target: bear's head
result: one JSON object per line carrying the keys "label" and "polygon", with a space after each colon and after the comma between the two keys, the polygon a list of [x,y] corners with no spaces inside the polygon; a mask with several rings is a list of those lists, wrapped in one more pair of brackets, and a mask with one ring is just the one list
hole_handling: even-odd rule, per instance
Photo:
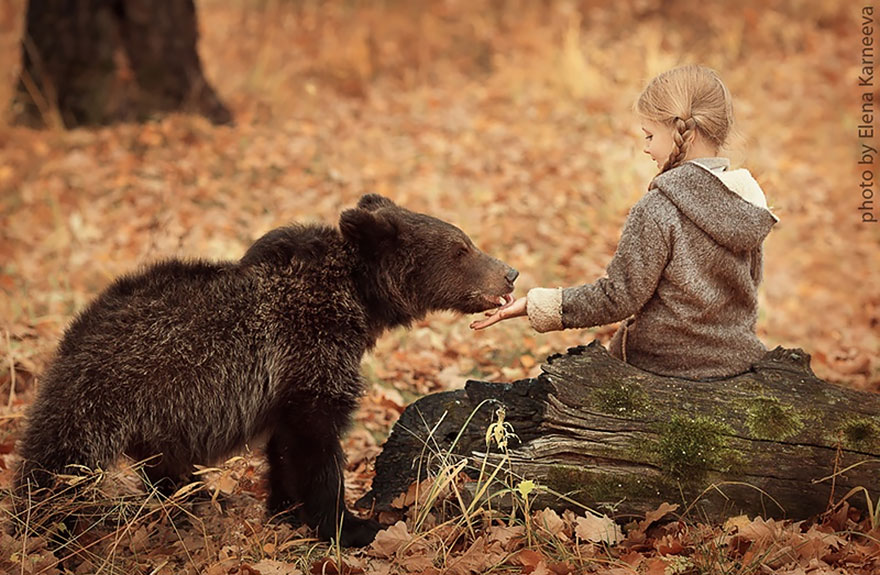
{"label": "bear's head", "polygon": [[431,311],[452,310],[464,313],[477,313],[503,305],[512,299],[511,295],[518,272],[501,261],[486,254],[477,248],[466,234],[456,227],[437,218],[404,209],[383,196],[369,193],[361,198],[356,208],[343,211],[339,224],[344,240],[355,248],[362,263],[361,282],[365,295],[372,305],[389,306],[388,312],[399,317],[392,323],[408,323]]}

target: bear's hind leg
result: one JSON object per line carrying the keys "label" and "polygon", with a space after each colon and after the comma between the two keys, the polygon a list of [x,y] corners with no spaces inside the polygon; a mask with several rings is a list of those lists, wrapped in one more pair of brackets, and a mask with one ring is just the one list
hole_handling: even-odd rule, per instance
{"label": "bear's hind leg", "polygon": [[38,412],[33,415],[21,447],[22,462],[16,478],[16,483],[19,490],[30,488],[50,488],[54,486],[58,474],[80,475],[85,472],[108,468],[121,452],[124,440],[122,431],[109,425],[103,427],[93,423],[81,423],[77,419],[62,417],[53,413],[48,417]]}
{"label": "bear's hind leg", "polygon": [[148,459],[144,464],[142,471],[145,486],[148,491],[154,490],[169,499],[176,491],[195,480],[190,468],[178,462],[166,461],[168,459],[162,453]]}
{"label": "bear's hind leg", "polygon": [[[339,442],[341,427],[325,413],[326,419],[319,421],[313,419],[294,422],[286,421],[280,422],[269,442],[268,453],[270,464],[270,492],[269,509],[271,513],[285,512],[293,505],[300,504],[300,514],[309,525],[316,528],[320,537],[326,539],[338,539],[342,545],[359,547],[367,545],[373,540],[380,527],[375,521],[358,518],[345,508],[343,474],[344,455]],[[337,527],[341,521],[341,532],[337,535]]]}
{"label": "bear's hind leg", "polygon": [[[29,532],[40,535],[49,534],[54,524],[63,523],[68,529],[58,534],[57,544],[62,544],[65,534],[73,533],[80,516],[79,506],[67,504],[81,498],[87,485],[100,478],[99,469],[107,469],[119,454],[124,440],[123,433],[119,428],[89,428],[90,422],[45,410],[35,410],[21,445],[22,460],[16,472],[13,502],[13,530],[18,533]],[[89,481],[67,481],[64,475],[88,477]]]}

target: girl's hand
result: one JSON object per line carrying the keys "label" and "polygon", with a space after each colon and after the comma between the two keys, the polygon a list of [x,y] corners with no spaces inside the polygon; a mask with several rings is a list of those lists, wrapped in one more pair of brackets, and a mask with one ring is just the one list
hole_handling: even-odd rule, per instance
{"label": "girl's hand", "polygon": [[470,329],[479,330],[488,327],[503,320],[527,315],[527,297],[522,297],[494,311],[486,312],[487,318],[482,320],[473,321],[470,325]]}

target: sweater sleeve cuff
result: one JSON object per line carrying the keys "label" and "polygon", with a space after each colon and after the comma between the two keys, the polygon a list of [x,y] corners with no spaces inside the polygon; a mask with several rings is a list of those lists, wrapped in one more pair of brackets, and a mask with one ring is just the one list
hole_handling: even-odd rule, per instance
{"label": "sweater sleeve cuff", "polygon": [[527,310],[530,323],[533,329],[541,333],[564,329],[562,318],[562,288],[534,288],[527,293]]}

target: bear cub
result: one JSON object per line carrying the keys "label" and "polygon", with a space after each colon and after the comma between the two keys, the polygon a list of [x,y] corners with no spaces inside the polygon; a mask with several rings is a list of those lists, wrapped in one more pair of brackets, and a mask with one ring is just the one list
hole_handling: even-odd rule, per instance
{"label": "bear cub", "polygon": [[104,469],[123,453],[137,460],[159,455],[145,470],[150,481],[169,490],[189,476],[193,464],[210,464],[228,456],[256,437],[268,436],[269,514],[294,510],[325,539],[333,538],[341,521],[341,545],[362,546],[371,543],[380,525],[352,515],[344,505],[342,436],[363,390],[359,368],[362,357],[386,329],[407,325],[437,309],[476,314],[510,302],[517,271],[480,251],[460,229],[436,218],[404,209],[383,196],[369,194],[341,214],[338,227],[294,225],[272,230],[254,243],[238,262],[166,261],[117,280],[80,313],[67,330],[42,381],[20,449],[23,460],[16,477],[18,490],[53,486],[54,476],[73,464]]}

